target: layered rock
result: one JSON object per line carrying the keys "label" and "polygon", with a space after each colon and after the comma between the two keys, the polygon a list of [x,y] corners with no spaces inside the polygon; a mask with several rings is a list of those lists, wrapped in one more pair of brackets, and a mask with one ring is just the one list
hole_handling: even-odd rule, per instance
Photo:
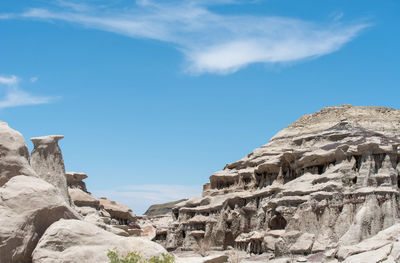
{"label": "layered rock", "polygon": [[174,201],[166,203],[160,204],[156,204],[152,205],[148,208],[144,214],[144,215],[149,216],[160,216],[168,214],[172,212],[172,208],[179,203],[184,202],[182,201],[187,201],[187,199],[182,199],[180,200]]}
{"label": "layered rock", "polygon": [[314,255],[336,249],[341,246],[349,246],[360,242],[399,222],[399,180],[400,110],[377,107],[357,107],[348,105],[328,107],[311,115],[306,115],[277,134],[265,145],[257,149],[239,161],[229,164],[221,171],[217,172],[210,177],[210,182],[204,186],[203,197],[190,199],[173,207],[173,216],[175,223],[164,233],[168,249],[182,248],[189,249],[202,240],[206,240],[211,247],[226,248],[233,246],[252,253],[274,252],[276,257],[288,255]]}
{"label": "layered rock", "polygon": [[131,209],[127,206],[123,204],[108,199],[104,197],[102,197],[98,199],[100,201],[100,205],[110,214],[112,218],[116,220],[122,225],[129,225],[130,223],[135,221],[136,216]]}
{"label": "layered rock", "polygon": [[2,186],[11,178],[18,175],[36,176],[35,172],[29,164],[29,151],[22,135],[18,132],[12,129],[5,123],[0,121],[0,186]]}
{"label": "layered rock", "polygon": [[103,198],[97,198],[87,191],[86,185],[84,181],[88,176],[84,173],[68,172],[65,174],[68,186],[68,192],[74,205],[76,210],[82,216],[84,220],[115,234],[123,236],[140,236],[143,232],[140,227],[136,222],[137,218],[130,208],[120,203]]}
{"label": "layered rock", "polygon": [[32,167],[38,175],[39,177],[53,185],[59,190],[61,194],[68,203],[70,203],[70,199],[67,188],[67,182],[65,176],[65,168],[61,150],[58,144],[58,141],[65,137],[61,135],[50,135],[48,136],[30,138],[34,145],[34,148],[31,154],[31,158],[30,163]]}
{"label": "layered rock", "polygon": [[85,192],[89,192],[87,190],[86,184],[83,180],[89,177],[84,173],[76,172],[66,172],[65,175],[67,183],[68,188],[76,188],[81,190]]}

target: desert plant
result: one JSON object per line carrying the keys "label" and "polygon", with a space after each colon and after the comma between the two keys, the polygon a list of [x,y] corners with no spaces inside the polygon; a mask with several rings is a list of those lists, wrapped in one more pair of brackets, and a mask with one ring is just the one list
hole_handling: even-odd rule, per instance
{"label": "desert plant", "polygon": [[154,256],[147,260],[147,263],[174,263],[175,261],[173,256],[169,254],[165,254],[163,253],[161,258],[157,256]]}
{"label": "desert plant", "polygon": [[174,263],[175,261],[174,257],[172,255],[163,253],[161,258],[158,256],[154,256],[148,259],[143,259],[141,255],[137,252],[128,252],[125,257],[119,255],[118,251],[114,248],[113,250],[109,250],[107,254],[108,259],[109,257],[110,263]]}

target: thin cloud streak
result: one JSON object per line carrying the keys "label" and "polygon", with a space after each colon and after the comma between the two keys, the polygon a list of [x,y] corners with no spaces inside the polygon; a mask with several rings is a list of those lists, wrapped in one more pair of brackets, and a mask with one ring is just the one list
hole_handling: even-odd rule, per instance
{"label": "thin cloud streak", "polygon": [[54,97],[40,96],[33,95],[25,91],[20,89],[19,85],[20,79],[14,75],[8,77],[4,76],[0,76],[0,90],[2,95],[0,98],[0,109],[13,107],[44,104],[52,102],[58,98]]}
{"label": "thin cloud streak", "polygon": [[92,191],[92,194],[98,197],[105,197],[112,200],[120,202],[127,205],[132,208],[133,211],[138,214],[143,214],[151,205],[156,204],[179,200],[179,199],[190,198],[196,196],[201,196],[201,187],[197,186],[175,185],[161,185],[157,184],[155,185],[138,185],[126,186],[113,189],[99,190]]}
{"label": "thin cloud streak", "polygon": [[137,1],[135,7],[119,9],[103,7],[86,6],[81,9],[77,8],[73,2],[62,1],[62,12],[49,9],[33,8],[18,16],[29,19],[39,19],[48,21],[59,20],[77,24],[90,28],[111,32],[134,38],[140,38],[153,39],[171,43],[185,55],[187,64],[186,71],[193,74],[211,73],[222,74],[228,74],[254,63],[261,63],[272,64],[293,62],[310,58],[314,58],[334,52],[359,35],[362,30],[370,25],[366,23],[352,23],[346,24],[336,19],[328,23],[321,23],[311,22],[285,17],[241,15],[222,15],[209,10],[207,6],[221,4],[240,4],[244,1],[236,1],[222,0],[212,3],[208,1],[188,1],[161,3],[148,0]]}

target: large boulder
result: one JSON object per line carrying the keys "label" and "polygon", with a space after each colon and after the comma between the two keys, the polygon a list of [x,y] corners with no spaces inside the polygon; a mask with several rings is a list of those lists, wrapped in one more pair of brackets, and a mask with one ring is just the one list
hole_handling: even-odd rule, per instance
{"label": "large boulder", "polygon": [[108,250],[116,248],[121,255],[125,255],[129,251],[134,251],[140,253],[144,259],[154,256],[159,256],[163,253],[167,253],[165,249],[158,244],[142,238],[136,237],[124,237],[113,234],[87,222],[76,220],[60,220],[49,227],[42,237],[33,253],[33,263],[73,262],[88,263],[96,262],[97,263],[109,262],[107,255]]}
{"label": "large boulder", "polygon": [[38,241],[48,227],[55,222],[62,218],[72,219],[79,218],[79,215],[69,206],[56,188],[52,185],[37,177],[22,176],[15,176],[0,188],[0,254],[1,262],[31,262],[31,255]]}
{"label": "large boulder", "polygon": [[31,154],[31,158],[30,163],[32,167],[41,178],[53,185],[59,190],[61,194],[68,203],[70,203],[70,198],[68,192],[67,185],[67,181],[65,175],[65,168],[61,150],[57,142],[65,136],[59,135],[50,135],[48,136],[36,137],[31,139],[34,145],[34,148]]}
{"label": "large boulder", "polygon": [[13,177],[21,174],[31,176],[36,176],[34,171],[29,164],[29,152],[24,139],[22,135],[18,132],[12,129],[4,122],[0,122],[0,186],[4,185],[9,179]]}

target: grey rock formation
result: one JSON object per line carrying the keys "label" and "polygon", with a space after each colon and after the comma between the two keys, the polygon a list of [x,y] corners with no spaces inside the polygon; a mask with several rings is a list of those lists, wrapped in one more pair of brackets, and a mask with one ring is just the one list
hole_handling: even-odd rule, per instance
{"label": "grey rock formation", "polygon": [[29,164],[29,152],[24,139],[22,135],[18,132],[12,129],[5,123],[0,121],[0,186],[4,185],[9,179],[15,176],[19,175],[36,176],[34,171]]}
{"label": "grey rock formation", "polygon": [[[119,236],[129,236],[132,228],[136,227],[131,221],[135,220],[135,216],[129,208],[123,205],[107,200],[107,208],[112,212],[113,216],[105,210],[103,205],[86,190],[86,185],[82,180],[87,176],[80,173],[73,173],[65,174],[64,164],[60,148],[57,143],[63,136],[49,136],[33,138],[34,148],[31,159],[29,164],[29,153],[22,135],[8,127],[5,123],[0,122],[0,263],[54,262],[94,262],[93,259],[100,259],[95,262],[107,262],[107,249],[116,246],[125,253],[128,249],[140,252],[145,256],[156,255],[165,251],[161,246],[146,239],[138,238],[123,238]],[[37,243],[44,233],[50,232],[58,235],[45,234],[46,238],[41,240],[39,248]],[[80,219],[67,222],[58,224],[60,219]],[[75,204],[70,204],[70,193]],[[33,250],[36,254],[32,257]],[[67,178],[69,187],[67,190]],[[129,225],[122,225],[121,222]]]}
{"label": "grey rock formation", "polygon": [[65,174],[67,182],[69,195],[76,211],[82,216],[84,221],[89,222],[103,229],[115,234],[122,236],[140,236],[143,232],[140,227],[136,222],[137,218],[130,208],[120,203],[103,198],[97,198],[87,191],[85,182],[83,180],[88,177],[85,173],[68,172]]}
{"label": "grey rock formation", "polygon": [[165,215],[172,212],[172,209],[175,205],[184,201],[187,201],[187,199],[182,199],[180,200],[174,201],[166,203],[160,204],[155,204],[150,206],[144,214],[144,215],[151,216],[156,216]]}
{"label": "grey rock formation", "polygon": [[278,133],[266,144],[255,150],[239,161],[226,165],[223,170],[215,173],[210,177],[210,182],[203,187],[203,197],[193,198],[174,207],[173,212],[174,223],[165,231],[155,237],[156,241],[167,245],[168,249],[182,248],[189,249],[204,239],[213,247],[225,249],[230,246],[255,254],[273,252],[277,258],[287,255],[311,255],[318,261],[326,253],[333,257],[339,247],[356,245],[399,222],[399,218],[400,122],[400,110],[379,107],[357,107],[349,105],[328,107],[311,115],[304,116]]}
{"label": "grey rock formation", "polygon": [[59,190],[61,194],[68,203],[70,203],[70,198],[68,193],[66,177],[65,176],[65,168],[61,150],[57,142],[65,136],[59,135],[50,135],[48,136],[30,138],[34,145],[34,148],[31,154],[31,158],[30,162],[31,166],[35,171],[39,177],[53,185]]}
{"label": "grey rock formation", "polygon": [[148,258],[152,256],[159,256],[163,253],[167,253],[163,247],[155,243],[145,239],[137,237],[123,237],[113,234],[85,221],[73,220],[60,220],[49,227],[43,235],[33,253],[33,263],[73,262],[88,263],[96,262],[97,263],[108,263],[107,251],[116,248],[121,255],[125,254],[129,251],[135,251],[141,254],[143,258]]}
{"label": "grey rock formation", "polygon": [[31,254],[40,238],[48,227],[53,223],[62,218],[72,219],[81,218],[65,201],[56,188],[52,185],[37,177],[19,175],[12,178],[4,185],[0,189],[0,262],[31,262]]}
{"label": "grey rock formation", "polygon": [[81,190],[85,192],[88,192],[86,187],[86,183],[82,181],[88,177],[85,173],[71,172],[69,172],[65,173],[65,174],[67,182],[67,186],[70,188],[76,188]]}

